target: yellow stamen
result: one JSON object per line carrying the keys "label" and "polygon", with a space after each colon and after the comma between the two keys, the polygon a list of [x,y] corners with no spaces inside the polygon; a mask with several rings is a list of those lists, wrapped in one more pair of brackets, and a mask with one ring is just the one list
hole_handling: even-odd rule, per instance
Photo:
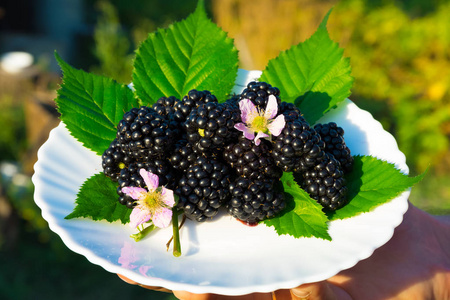
{"label": "yellow stamen", "polygon": [[250,125],[251,129],[256,132],[266,132],[267,130],[267,119],[263,116],[256,116]]}
{"label": "yellow stamen", "polygon": [[198,129],[198,131],[201,137],[204,137],[205,135],[204,131],[206,130],[202,129]]}

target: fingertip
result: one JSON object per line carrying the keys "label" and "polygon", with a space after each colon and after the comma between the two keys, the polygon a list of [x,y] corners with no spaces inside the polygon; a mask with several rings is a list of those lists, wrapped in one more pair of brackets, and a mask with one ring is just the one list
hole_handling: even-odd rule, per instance
{"label": "fingertip", "polygon": [[202,300],[211,299],[210,295],[208,294],[195,294],[185,291],[173,291],[174,296],[181,300]]}
{"label": "fingertip", "polygon": [[320,282],[304,284],[296,288],[290,290],[291,294],[293,300],[306,300],[310,299],[319,300],[333,300],[337,299],[336,295],[335,290],[331,288],[330,284],[326,281],[322,281]]}

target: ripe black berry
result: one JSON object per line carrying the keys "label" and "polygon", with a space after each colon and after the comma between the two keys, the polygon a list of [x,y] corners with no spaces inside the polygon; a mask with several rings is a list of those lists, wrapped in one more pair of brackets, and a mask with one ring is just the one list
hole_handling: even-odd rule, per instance
{"label": "ripe black berry", "polygon": [[204,104],[213,102],[217,103],[218,102],[217,98],[208,91],[199,91],[194,89],[188,92],[188,95],[184,96],[181,101],[177,102],[174,107],[174,119],[180,122],[184,122],[191,112],[194,109]]}
{"label": "ripe black berry", "polygon": [[202,152],[214,151],[219,149],[223,149],[230,141],[237,137],[239,133],[234,127],[235,124],[240,121],[240,112],[237,110],[231,110],[229,106],[213,102],[204,104],[192,110],[184,125],[185,130],[187,134],[187,139],[195,148]]}
{"label": "ripe black berry", "polygon": [[229,187],[231,198],[227,205],[228,212],[234,217],[250,225],[253,225],[263,220],[274,217],[286,207],[286,205],[283,193],[274,191],[272,180],[252,180],[242,177],[238,177],[235,181],[231,183]]}
{"label": "ripe black berry", "polygon": [[121,169],[125,168],[131,161],[121,149],[120,144],[117,139],[114,139],[110,146],[106,149],[102,155],[102,164],[103,170],[105,175],[109,177],[114,181],[117,181],[120,173]]}
{"label": "ripe black berry", "polygon": [[341,164],[331,155],[325,153],[325,158],[318,164],[309,170],[302,173],[302,188],[314,199],[324,207],[324,210],[333,211],[342,207],[347,203],[347,191],[346,182],[343,176],[344,174]]}
{"label": "ripe black berry", "polygon": [[169,120],[155,112],[155,110],[145,106],[138,109],[134,108],[130,111],[124,114],[123,118],[119,123],[117,129],[117,138],[121,145],[121,149],[130,157],[138,161],[145,161],[151,158],[156,158],[161,157],[166,154],[173,146],[178,136],[178,132],[170,127]]}
{"label": "ripe black berry", "polygon": [[193,149],[192,145],[183,139],[176,143],[174,151],[170,154],[169,159],[170,162],[175,169],[182,171],[186,170],[195,163],[198,158],[201,154],[197,150]]}
{"label": "ripe black berry", "polygon": [[326,146],[325,149],[326,152],[334,156],[341,164],[343,168],[346,173],[352,170],[354,158],[351,154],[350,149],[346,145],[344,138],[344,130],[335,123],[331,122],[326,124],[318,124],[313,127],[320,135]]}
{"label": "ripe black berry", "polygon": [[247,87],[243,90],[240,96],[240,99],[248,99],[252,101],[258,109],[266,109],[267,103],[270,95],[275,96],[279,105],[280,103],[280,96],[279,98],[280,93],[279,88],[273,87],[269,84],[265,82],[251,81],[253,82],[248,83]]}
{"label": "ripe black berry", "polygon": [[233,143],[226,146],[223,153],[224,160],[231,165],[239,176],[251,179],[259,179],[268,178],[279,179],[282,175],[282,170],[274,164],[275,162],[271,155],[271,144],[264,140],[257,146],[253,141],[249,140],[243,136],[240,136],[237,143]]}
{"label": "ripe black berry", "polygon": [[273,136],[273,146],[272,155],[277,165],[286,172],[302,172],[314,166],[323,158],[325,145],[320,136],[302,117],[295,119],[286,121],[286,125],[279,136]]}
{"label": "ripe black berry", "polygon": [[201,222],[213,217],[218,213],[218,208],[227,201],[229,197],[229,192],[228,188],[232,175],[228,166],[215,158],[207,157],[201,157],[198,158],[194,164],[185,171],[179,182],[178,188],[175,192],[179,197],[178,208],[182,209],[188,218]]}

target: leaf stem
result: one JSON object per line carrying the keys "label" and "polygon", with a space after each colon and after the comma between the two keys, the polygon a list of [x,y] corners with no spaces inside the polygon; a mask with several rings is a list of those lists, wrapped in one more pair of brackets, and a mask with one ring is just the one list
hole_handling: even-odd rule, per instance
{"label": "leaf stem", "polygon": [[[177,257],[181,256],[181,247],[179,233],[179,229],[181,226],[179,228],[178,223],[178,210],[174,208],[172,217],[173,237],[174,244],[173,247],[173,254],[176,258]],[[170,240],[168,244],[169,246],[170,244]],[[184,220],[181,222],[184,223]]]}
{"label": "leaf stem", "polygon": [[139,232],[138,233],[130,235],[130,237],[134,239],[137,242],[141,240],[143,238],[149,233],[153,231],[156,227],[155,225],[151,224],[151,225],[147,227],[142,229],[143,230],[139,229],[138,228]]}

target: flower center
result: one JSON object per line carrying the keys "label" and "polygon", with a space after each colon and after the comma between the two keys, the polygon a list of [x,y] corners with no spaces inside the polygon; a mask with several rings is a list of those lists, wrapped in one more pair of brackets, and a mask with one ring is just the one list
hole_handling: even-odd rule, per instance
{"label": "flower center", "polygon": [[251,129],[256,132],[266,132],[267,130],[267,122],[268,120],[263,116],[256,116],[252,121],[251,125]]}
{"label": "flower center", "polygon": [[153,212],[160,208],[165,206],[165,204],[162,200],[162,195],[160,189],[157,189],[157,190],[146,193],[145,197],[139,200],[139,204],[143,205],[145,207],[150,211]]}

